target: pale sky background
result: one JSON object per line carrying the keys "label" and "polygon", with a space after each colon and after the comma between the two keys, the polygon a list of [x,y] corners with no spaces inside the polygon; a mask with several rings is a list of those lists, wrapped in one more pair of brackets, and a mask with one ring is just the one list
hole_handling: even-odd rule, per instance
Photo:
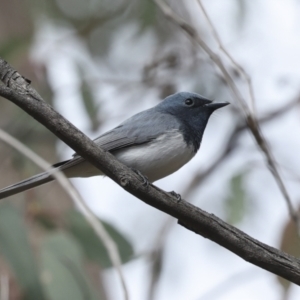
{"label": "pale sky background", "polygon": [[[227,49],[247,71],[253,80],[257,109],[259,115],[287,103],[299,94],[300,88],[300,0],[282,0],[246,1],[248,9],[242,30],[236,30],[235,6],[233,1],[216,0],[212,1],[204,0],[204,4],[216,27]],[[244,261],[227,250],[191,232],[176,224],[167,240],[164,269],[160,281],[156,300],[190,300],[281,299],[281,287],[277,284],[275,276]],[[136,29],[134,25],[124,28],[122,32],[117,32],[111,55],[115,57],[115,64],[120,67],[112,75],[105,65],[100,63],[96,66],[91,63],[84,45],[74,38],[69,38],[64,42],[64,36],[71,33],[67,30],[59,30],[45,20],[40,20],[41,24],[31,56],[47,64],[52,86],[55,91],[55,107],[76,126],[92,137],[98,136],[88,131],[87,115],[83,113],[74,61],[79,59],[90,64],[90,71],[93,76],[111,75],[122,78],[138,78],[138,74],[122,74],[122,64],[137,66],[145,64],[153,54],[154,35],[145,31],[143,38],[133,43],[131,39]],[[148,206],[123,190],[109,179],[98,177],[88,179],[77,179],[73,181],[87,202],[97,215],[115,224],[133,243],[137,254],[146,252],[152,244],[158,230],[167,217],[159,211]],[[256,239],[278,248],[282,229],[288,218],[287,207],[268,169],[261,162],[260,166],[251,170],[247,181],[247,190],[254,203],[254,214],[246,218],[238,227]],[[243,146],[205,182],[189,200],[201,208],[222,218],[224,213],[222,202],[229,178],[242,168],[248,168],[253,161],[263,162],[263,157],[250,135],[245,133],[239,141]],[[224,108],[212,117],[205,133],[200,152],[191,162],[176,173],[156,183],[161,188],[168,191],[175,190],[180,194],[195,172],[206,167],[208,161],[218,153],[233,124],[229,109]],[[264,133],[270,143],[277,162],[299,174],[300,166],[300,110],[296,109],[262,128]],[[125,95],[118,93],[109,85],[102,85],[99,89],[99,97],[104,98],[104,112],[109,118],[102,128],[101,132],[111,128],[135,113],[158,103],[158,95],[153,92],[143,96],[143,101],[137,102],[129,108],[122,99]],[[147,299],[149,263],[145,260],[139,258],[123,266],[131,300]],[[122,299],[120,284],[114,270],[109,270],[104,274],[113,300]],[[294,203],[299,203],[300,191],[299,182],[293,181],[285,174],[284,178]],[[203,16],[194,1],[190,1],[190,10],[194,22],[204,23]],[[63,159],[69,157],[73,152],[62,145],[57,145]],[[294,286],[290,292],[290,300],[300,299],[300,289]],[[180,90],[189,90],[189,82],[180,83]],[[234,102],[228,95],[227,101]],[[53,47],[54,51],[49,51],[49,47]]]}

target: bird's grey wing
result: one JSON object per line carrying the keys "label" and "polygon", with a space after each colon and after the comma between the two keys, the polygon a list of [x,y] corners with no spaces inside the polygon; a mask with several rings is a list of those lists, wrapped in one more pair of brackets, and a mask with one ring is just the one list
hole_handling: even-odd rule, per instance
{"label": "bird's grey wing", "polygon": [[180,125],[176,118],[170,115],[159,112],[153,108],[137,114],[123,122],[119,126],[95,139],[94,141],[104,150],[112,152],[118,150],[122,148],[145,143],[149,142],[169,130],[178,129]]}
{"label": "bird's grey wing", "polygon": [[[125,148],[150,142],[159,136],[170,130],[179,129],[180,125],[179,121],[173,116],[156,111],[154,107],[150,109],[139,113],[128,119],[115,128],[103,134],[94,140],[103,150],[113,153],[118,150]],[[72,159],[54,166],[56,167],[60,167],[61,170],[65,170],[85,160],[82,157],[75,153]]]}

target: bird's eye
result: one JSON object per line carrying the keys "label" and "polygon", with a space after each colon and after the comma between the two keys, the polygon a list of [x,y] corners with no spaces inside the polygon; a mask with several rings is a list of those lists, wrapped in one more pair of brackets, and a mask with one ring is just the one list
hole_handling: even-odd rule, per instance
{"label": "bird's eye", "polygon": [[194,100],[190,98],[189,98],[185,100],[185,104],[188,106],[193,106],[194,104]]}

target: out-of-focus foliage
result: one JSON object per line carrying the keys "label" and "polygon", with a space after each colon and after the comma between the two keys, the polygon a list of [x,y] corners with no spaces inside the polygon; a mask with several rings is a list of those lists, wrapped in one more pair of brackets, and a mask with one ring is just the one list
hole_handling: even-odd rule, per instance
{"label": "out-of-focus foliage", "polygon": [[43,240],[41,248],[41,261],[43,280],[48,299],[52,300],[67,299],[82,300],[89,299],[94,300],[99,299],[90,284],[88,278],[83,269],[84,261],[83,251],[75,240],[67,234],[62,232],[58,232],[49,235]]}
{"label": "out-of-focus foliage", "polygon": [[80,66],[79,67],[79,75],[81,80],[81,84],[80,89],[83,103],[87,114],[88,114],[91,124],[92,130],[97,130],[100,126],[101,125],[99,117],[98,118],[99,114],[100,104],[98,100],[94,97],[92,88],[86,80]]}
{"label": "out-of-focus foliage", "polygon": [[0,253],[4,256],[11,267],[22,289],[24,299],[28,300],[35,299],[46,299],[42,287],[40,280],[38,265],[34,258],[34,253],[30,246],[28,239],[25,223],[21,211],[10,204],[5,204],[0,206]]}
{"label": "out-of-focus foliage", "polygon": [[[104,245],[103,245],[102,241],[98,238],[93,230],[82,215],[78,211],[72,210],[67,213],[66,219],[66,225],[70,233],[72,233],[74,237],[81,246],[87,259],[94,262],[99,263],[102,268],[107,268],[112,266],[110,259]],[[133,258],[133,250],[132,246],[126,238],[113,226],[106,222],[102,221],[102,223],[105,228],[107,232],[114,241],[118,247],[121,259],[123,263],[128,261]]]}
{"label": "out-of-focus foliage", "polygon": [[[50,232],[55,231],[61,231],[63,230],[69,233],[75,240],[81,248],[87,261],[98,263],[102,269],[111,267],[112,265],[104,244],[97,236],[82,214],[73,209],[68,210],[60,221],[52,215],[41,209],[32,216],[37,223]],[[125,236],[121,233],[112,225],[105,221],[98,219],[103,225],[107,232],[114,241],[118,248],[122,262],[125,263],[134,258],[134,253],[132,245]],[[60,225],[62,221],[63,225]]]}
{"label": "out-of-focus foliage", "polygon": [[[21,288],[22,299],[49,299],[53,300],[76,299],[105,299],[99,296],[105,293],[92,285],[90,275],[85,266],[99,264],[98,270],[112,266],[110,259],[103,244],[80,213],[72,209],[60,220],[58,216],[54,219],[54,215],[40,209],[35,209],[35,213],[26,214],[31,224],[40,225],[46,230],[35,236],[35,250],[28,240],[28,230],[21,209],[12,205],[2,204],[0,208],[0,252],[12,269]],[[129,241],[116,229],[105,221],[104,226],[117,245],[122,259],[124,263],[133,258],[133,249]]]}
{"label": "out-of-focus foliage", "polygon": [[235,224],[241,222],[245,215],[249,215],[250,211],[250,200],[245,189],[244,182],[245,177],[246,173],[242,172],[237,174],[231,178],[230,184],[230,188],[229,193],[224,202],[226,215],[226,221],[231,224]]}

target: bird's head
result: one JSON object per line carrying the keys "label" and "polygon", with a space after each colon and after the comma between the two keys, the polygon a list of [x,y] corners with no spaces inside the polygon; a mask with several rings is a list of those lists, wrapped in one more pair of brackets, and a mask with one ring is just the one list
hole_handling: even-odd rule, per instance
{"label": "bird's head", "polygon": [[182,129],[184,133],[186,140],[193,143],[197,151],[199,148],[203,133],[209,119],[209,118],[214,111],[229,104],[230,103],[225,102],[221,103],[211,101],[198,94],[194,93],[186,92],[181,92],[171,95],[166,98],[156,107],[160,112],[172,115],[182,124]]}
{"label": "bird's head", "polygon": [[164,99],[161,103],[156,106],[163,112],[171,114],[178,118],[188,119],[190,118],[198,120],[202,120],[207,122],[209,117],[215,110],[220,108],[229,104],[230,103],[224,102],[222,103],[214,102],[200,95],[195,93],[185,92],[181,92],[171,95]]}

